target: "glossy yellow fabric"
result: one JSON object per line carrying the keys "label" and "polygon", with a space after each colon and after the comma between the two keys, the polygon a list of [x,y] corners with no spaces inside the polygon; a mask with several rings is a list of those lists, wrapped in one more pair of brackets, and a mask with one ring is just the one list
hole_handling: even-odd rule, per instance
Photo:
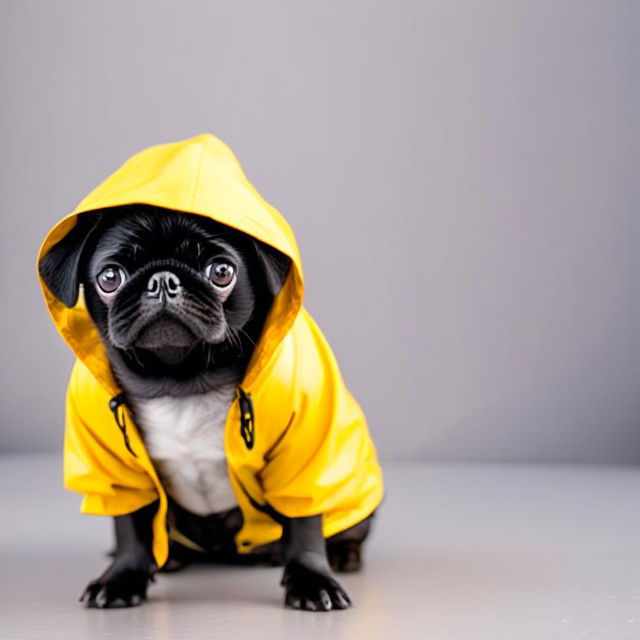
{"label": "glossy yellow fabric", "polygon": [[[252,398],[255,418],[255,447],[248,449],[240,433],[239,401],[232,403],[225,426],[225,447],[232,486],[245,520],[236,538],[237,549],[243,553],[280,538],[281,528],[258,507],[269,505],[289,518],[323,514],[324,536],[330,536],[349,527],[368,516],[380,503],[383,493],[382,476],[363,413],[347,389],[328,343],[303,305],[303,276],[296,241],[288,224],[274,208],[264,201],[247,179],[232,151],[216,137],[206,134],[188,140],[152,147],[135,155],[91,193],[49,232],[40,250],[38,260],[75,225],[76,217],[85,212],[138,202],[209,217],[246,233],[276,248],[292,260],[292,268],[271,309],[241,387]],[[160,567],[168,556],[167,498],[131,415],[124,406],[119,409],[120,419],[125,419],[133,454],[128,451],[108,404],[110,399],[122,391],[113,377],[100,337],[86,309],[82,294],[74,308],[66,308],[40,281],[44,296],[55,326],[77,357],[68,386],[64,451],[64,479],[66,488],[83,494],[82,511],[89,514],[118,515],[129,513],[159,499],[160,506],[154,521],[153,554]]]}

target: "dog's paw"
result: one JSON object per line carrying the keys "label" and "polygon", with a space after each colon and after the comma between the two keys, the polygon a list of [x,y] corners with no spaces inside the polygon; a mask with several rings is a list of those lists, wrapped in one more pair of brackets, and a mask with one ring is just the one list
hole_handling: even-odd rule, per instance
{"label": "dog's paw", "polygon": [[327,544],[327,553],[331,569],[337,572],[355,572],[360,570],[362,565],[361,554],[362,541],[354,541],[347,540],[338,542]]}
{"label": "dog's paw", "polygon": [[285,605],[292,608],[313,611],[328,611],[332,609],[348,609],[352,604],[352,600],[345,588],[327,571],[326,573],[311,569],[298,562],[293,561],[288,563],[285,569],[281,583],[285,588]]}
{"label": "dog's paw", "polygon": [[79,600],[91,608],[109,608],[139,606],[146,598],[149,582],[154,580],[155,564],[147,559],[141,559],[137,557],[124,556],[116,557],[113,562],[101,576],[87,585]]}

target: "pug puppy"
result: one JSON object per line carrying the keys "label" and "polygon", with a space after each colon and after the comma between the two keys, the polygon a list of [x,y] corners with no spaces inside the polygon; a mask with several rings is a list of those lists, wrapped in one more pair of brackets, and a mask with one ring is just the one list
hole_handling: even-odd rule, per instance
{"label": "pug puppy", "polygon": [[[131,411],[170,500],[170,521],[199,548],[198,552],[173,541],[168,566],[176,569],[195,559],[241,562],[245,557],[236,552],[233,538],[243,523],[227,474],[223,435],[225,418],[258,339],[272,301],[284,282],[289,266],[288,258],[252,237],[203,217],[144,205],[129,205],[103,216],[99,211],[83,214],[74,228],[40,261],[40,274],[51,290],[71,307],[82,284],[86,306],[104,343],[114,375],[124,391],[124,400]],[[369,530],[370,518],[328,540],[323,539],[321,516],[290,519],[274,511],[270,515],[284,527],[282,541],[254,559],[284,562],[285,605],[306,610],[346,609],[353,603],[348,593],[332,575],[331,566],[338,571],[352,571],[360,568],[360,547]],[[114,517],[116,548],[110,566],[87,586],[80,599],[90,607],[133,606],[142,602],[157,570],[151,551],[151,524],[158,502],[127,515]]]}

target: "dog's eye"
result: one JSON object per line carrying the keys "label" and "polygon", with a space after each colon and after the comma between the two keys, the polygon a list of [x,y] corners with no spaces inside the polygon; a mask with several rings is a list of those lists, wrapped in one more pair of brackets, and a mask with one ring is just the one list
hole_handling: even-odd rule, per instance
{"label": "dog's eye", "polygon": [[121,286],[125,279],[124,271],[116,267],[107,267],[98,274],[96,279],[98,286],[103,292],[108,294],[113,293]]}
{"label": "dog's eye", "polygon": [[234,281],[235,271],[233,265],[227,262],[220,261],[218,262],[214,262],[207,266],[205,273],[206,276],[215,286],[223,288],[227,287]]}

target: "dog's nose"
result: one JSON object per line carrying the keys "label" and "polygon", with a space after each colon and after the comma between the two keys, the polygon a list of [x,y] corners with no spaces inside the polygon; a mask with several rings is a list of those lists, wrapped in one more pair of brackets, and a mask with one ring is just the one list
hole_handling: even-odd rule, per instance
{"label": "dog's nose", "polygon": [[162,299],[165,294],[169,298],[175,298],[181,291],[181,284],[179,278],[173,273],[169,271],[162,271],[154,274],[150,277],[147,286],[147,294],[149,297]]}

